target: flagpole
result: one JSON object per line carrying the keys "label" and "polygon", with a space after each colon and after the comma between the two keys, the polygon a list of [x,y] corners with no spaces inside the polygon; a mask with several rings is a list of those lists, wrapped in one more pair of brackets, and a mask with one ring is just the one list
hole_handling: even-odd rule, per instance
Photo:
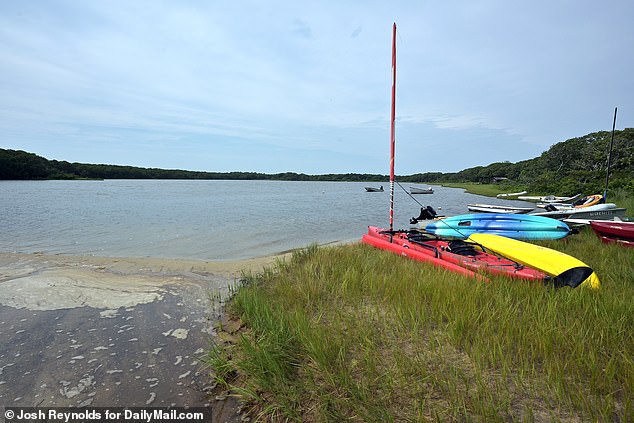
{"label": "flagpole", "polygon": [[389,221],[390,231],[393,231],[394,201],[394,182],[395,178],[394,171],[395,143],[395,105],[396,83],[396,22],[393,26],[392,53],[392,82],[391,105],[391,115],[390,138],[390,202]]}

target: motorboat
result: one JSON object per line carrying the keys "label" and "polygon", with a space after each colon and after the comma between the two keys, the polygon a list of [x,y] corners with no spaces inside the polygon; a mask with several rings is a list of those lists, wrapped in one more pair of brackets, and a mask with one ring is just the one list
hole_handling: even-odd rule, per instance
{"label": "motorboat", "polygon": [[425,188],[413,187],[410,186],[410,193],[413,194],[433,194],[434,191],[432,187]]}

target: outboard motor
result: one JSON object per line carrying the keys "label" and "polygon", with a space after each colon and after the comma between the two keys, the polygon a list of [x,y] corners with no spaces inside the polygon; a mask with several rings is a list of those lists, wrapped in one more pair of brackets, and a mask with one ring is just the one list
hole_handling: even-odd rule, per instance
{"label": "outboard motor", "polygon": [[437,213],[431,206],[427,206],[422,208],[419,216],[418,217],[414,217],[410,219],[410,224],[415,224],[423,220],[432,220],[436,218],[437,217]]}

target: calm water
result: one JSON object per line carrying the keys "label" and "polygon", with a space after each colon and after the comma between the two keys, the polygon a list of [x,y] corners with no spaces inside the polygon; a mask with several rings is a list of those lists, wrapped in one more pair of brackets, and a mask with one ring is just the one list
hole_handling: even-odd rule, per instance
{"label": "calm water", "polygon": [[[389,193],[387,184],[383,193],[366,193],[363,186],[380,184],[329,182],[109,180],[105,181],[0,181],[0,252],[34,252],[121,257],[155,257],[212,260],[240,259],[267,255],[313,244],[360,239],[368,225],[388,226]],[[466,204],[476,202],[494,204],[522,203],[465,194],[462,190],[434,186],[435,194],[416,196],[417,200],[448,215],[467,213]],[[397,186],[396,195],[395,228],[409,228],[409,218],[418,214],[421,207]],[[410,184],[401,184],[407,189]]]}

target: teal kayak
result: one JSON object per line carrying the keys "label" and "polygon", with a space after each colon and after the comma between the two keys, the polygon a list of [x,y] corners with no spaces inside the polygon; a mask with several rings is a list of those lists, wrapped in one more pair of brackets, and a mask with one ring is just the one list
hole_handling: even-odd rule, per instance
{"label": "teal kayak", "polygon": [[570,233],[570,229],[565,223],[555,219],[540,216],[508,214],[477,213],[460,215],[437,220],[424,227],[426,231],[441,237],[448,237],[464,239],[475,233],[493,234],[519,240],[543,240],[562,239]]}

